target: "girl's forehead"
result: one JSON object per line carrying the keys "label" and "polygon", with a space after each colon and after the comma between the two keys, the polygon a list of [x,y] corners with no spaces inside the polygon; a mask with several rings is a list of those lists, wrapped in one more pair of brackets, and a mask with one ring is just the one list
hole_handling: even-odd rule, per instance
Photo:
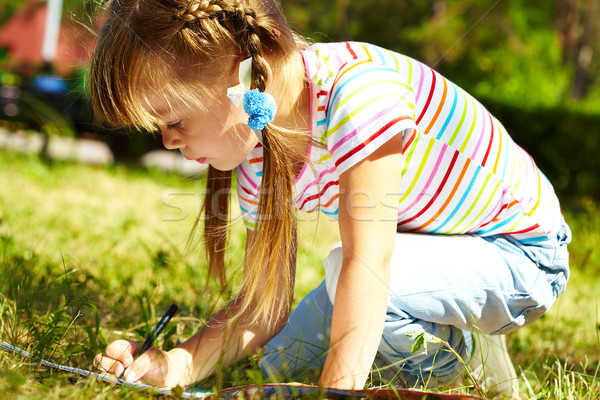
{"label": "girl's forehead", "polygon": [[228,101],[226,94],[227,92],[227,83],[214,79],[214,81],[209,83],[191,80],[186,82],[180,81],[167,83],[162,87],[148,84],[140,85],[138,91],[138,97],[141,107],[148,113],[156,118],[161,119],[171,116],[175,113],[183,113],[196,112],[202,110],[207,110],[215,106],[219,106]]}
{"label": "girl's forehead", "polygon": [[165,91],[159,91],[152,93],[148,93],[140,95],[141,104],[144,110],[158,119],[161,120],[178,112],[182,112],[189,109],[190,107],[181,97]]}
{"label": "girl's forehead", "polygon": [[142,105],[147,112],[156,116],[156,117],[160,117],[172,109],[172,103],[167,100],[166,95],[155,94],[150,96],[142,96]]}

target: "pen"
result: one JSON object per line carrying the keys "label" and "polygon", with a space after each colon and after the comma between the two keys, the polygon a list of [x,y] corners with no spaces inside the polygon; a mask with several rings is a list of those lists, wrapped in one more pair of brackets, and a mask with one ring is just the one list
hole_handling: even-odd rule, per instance
{"label": "pen", "polygon": [[[160,334],[178,310],[178,307],[173,303],[166,312],[140,348],[137,351],[134,356],[134,359],[141,355],[149,349],[152,345],[154,341]],[[120,376],[118,380],[122,380],[124,377],[126,369],[125,369]]]}

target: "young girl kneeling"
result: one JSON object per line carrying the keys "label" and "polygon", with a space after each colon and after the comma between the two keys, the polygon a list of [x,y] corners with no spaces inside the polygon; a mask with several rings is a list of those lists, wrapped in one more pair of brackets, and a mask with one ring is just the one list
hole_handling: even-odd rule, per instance
{"label": "young girl kneeling", "polygon": [[[126,368],[125,379],[168,387],[191,384],[212,374],[219,363],[231,363],[267,345],[260,365],[268,376],[300,380],[302,371],[320,370],[319,385],[347,389],[362,389],[375,358],[394,367],[405,385],[452,382],[464,369],[452,352],[436,351],[444,345],[430,344],[426,353],[411,354],[416,334],[426,332],[444,340],[465,360],[486,359],[488,350],[498,364],[487,369],[496,371],[497,392],[516,396],[516,378],[502,336],[544,315],[565,287],[569,275],[567,245],[571,238],[552,187],[528,154],[515,144],[502,125],[473,97],[428,67],[408,57],[365,43],[308,44],[290,30],[275,0],[113,0],[92,61],[91,86],[96,114],[108,123],[161,131],[165,148],[179,149],[186,158],[209,164],[203,238],[209,253],[210,275],[224,280],[224,258],[229,188],[236,169],[237,191],[248,232],[243,279],[239,294],[190,339],[168,353],[156,348],[132,362],[137,344],[117,340],[94,360],[101,369],[120,375]],[[325,260],[326,280],[289,313],[296,271],[296,211],[321,212],[338,219],[341,241]]]}

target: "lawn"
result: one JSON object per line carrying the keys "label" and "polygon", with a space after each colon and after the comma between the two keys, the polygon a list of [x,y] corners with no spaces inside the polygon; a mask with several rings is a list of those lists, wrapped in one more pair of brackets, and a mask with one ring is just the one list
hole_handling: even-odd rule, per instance
{"label": "lawn", "polygon": [[[190,336],[230,295],[232,289],[221,291],[205,285],[204,259],[199,248],[184,252],[190,228],[199,209],[204,185],[202,178],[188,178],[119,165],[108,169],[42,161],[36,157],[0,152],[0,338],[59,363],[90,369],[93,355],[115,338],[142,338],[171,303],[179,304],[181,311],[158,342],[167,349]],[[596,398],[600,388],[600,327],[599,323],[600,263],[600,206],[590,199],[581,199],[566,206],[564,210],[575,237],[571,250],[572,274],[567,291],[545,317],[508,337],[511,353],[521,376],[520,387],[524,398]],[[117,392],[123,398],[135,398],[146,394],[85,380],[74,383],[67,377],[5,352],[0,352],[0,398],[112,398]],[[301,215],[299,258],[295,302],[323,279],[321,261],[338,238],[336,225],[324,216]],[[242,221],[234,204],[228,263],[234,283],[241,271],[245,235]],[[257,373],[251,360],[225,370],[219,376],[201,384],[206,387],[221,387],[251,382]]]}

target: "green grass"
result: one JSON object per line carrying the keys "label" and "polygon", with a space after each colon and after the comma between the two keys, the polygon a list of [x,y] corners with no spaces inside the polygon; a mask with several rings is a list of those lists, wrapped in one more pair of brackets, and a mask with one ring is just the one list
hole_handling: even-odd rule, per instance
{"label": "green grass", "polygon": [[[203,179],[194,179],[122,166],[107,169],[60,163],[48,164],[35,157],[0,152],[0,338],[59,363],[91,369],[92,357],[109,342],[118,338],[141,339],[171,302],[177,303],[182,311],[160,339],[160,345],[168,349],[190,336],[230,295],[205,286],[204,259],[198,250],[184,255],[183,249],[202,198]],[[589,199],[564,209],[575,238],[572,247],[572,275],[568,289],[548,314],[532,325],[518,331],[509,337],[511,352],[521,375],[521,390],[524,398],[596,398],[600,388],[599,292],[600,252],[600,206]],[[84,380],[73,383],[69,377],[8,353],[0,352],[0,398],[113,398],[116,392],[123,398],[143,397],[147,394]],[[296,302],[323,278],[321,262],[338,238],[336,224],[321,216],[316,224],[312,216],[302,215],[296,296]],[[256,371],[251,360],[224,370],[217,381],[214,377],[203,384],[207,387],[236,385],[256,381]],[[243,256],[244,230],[236,205],[228,259],[231,276],[239,276]]]}

